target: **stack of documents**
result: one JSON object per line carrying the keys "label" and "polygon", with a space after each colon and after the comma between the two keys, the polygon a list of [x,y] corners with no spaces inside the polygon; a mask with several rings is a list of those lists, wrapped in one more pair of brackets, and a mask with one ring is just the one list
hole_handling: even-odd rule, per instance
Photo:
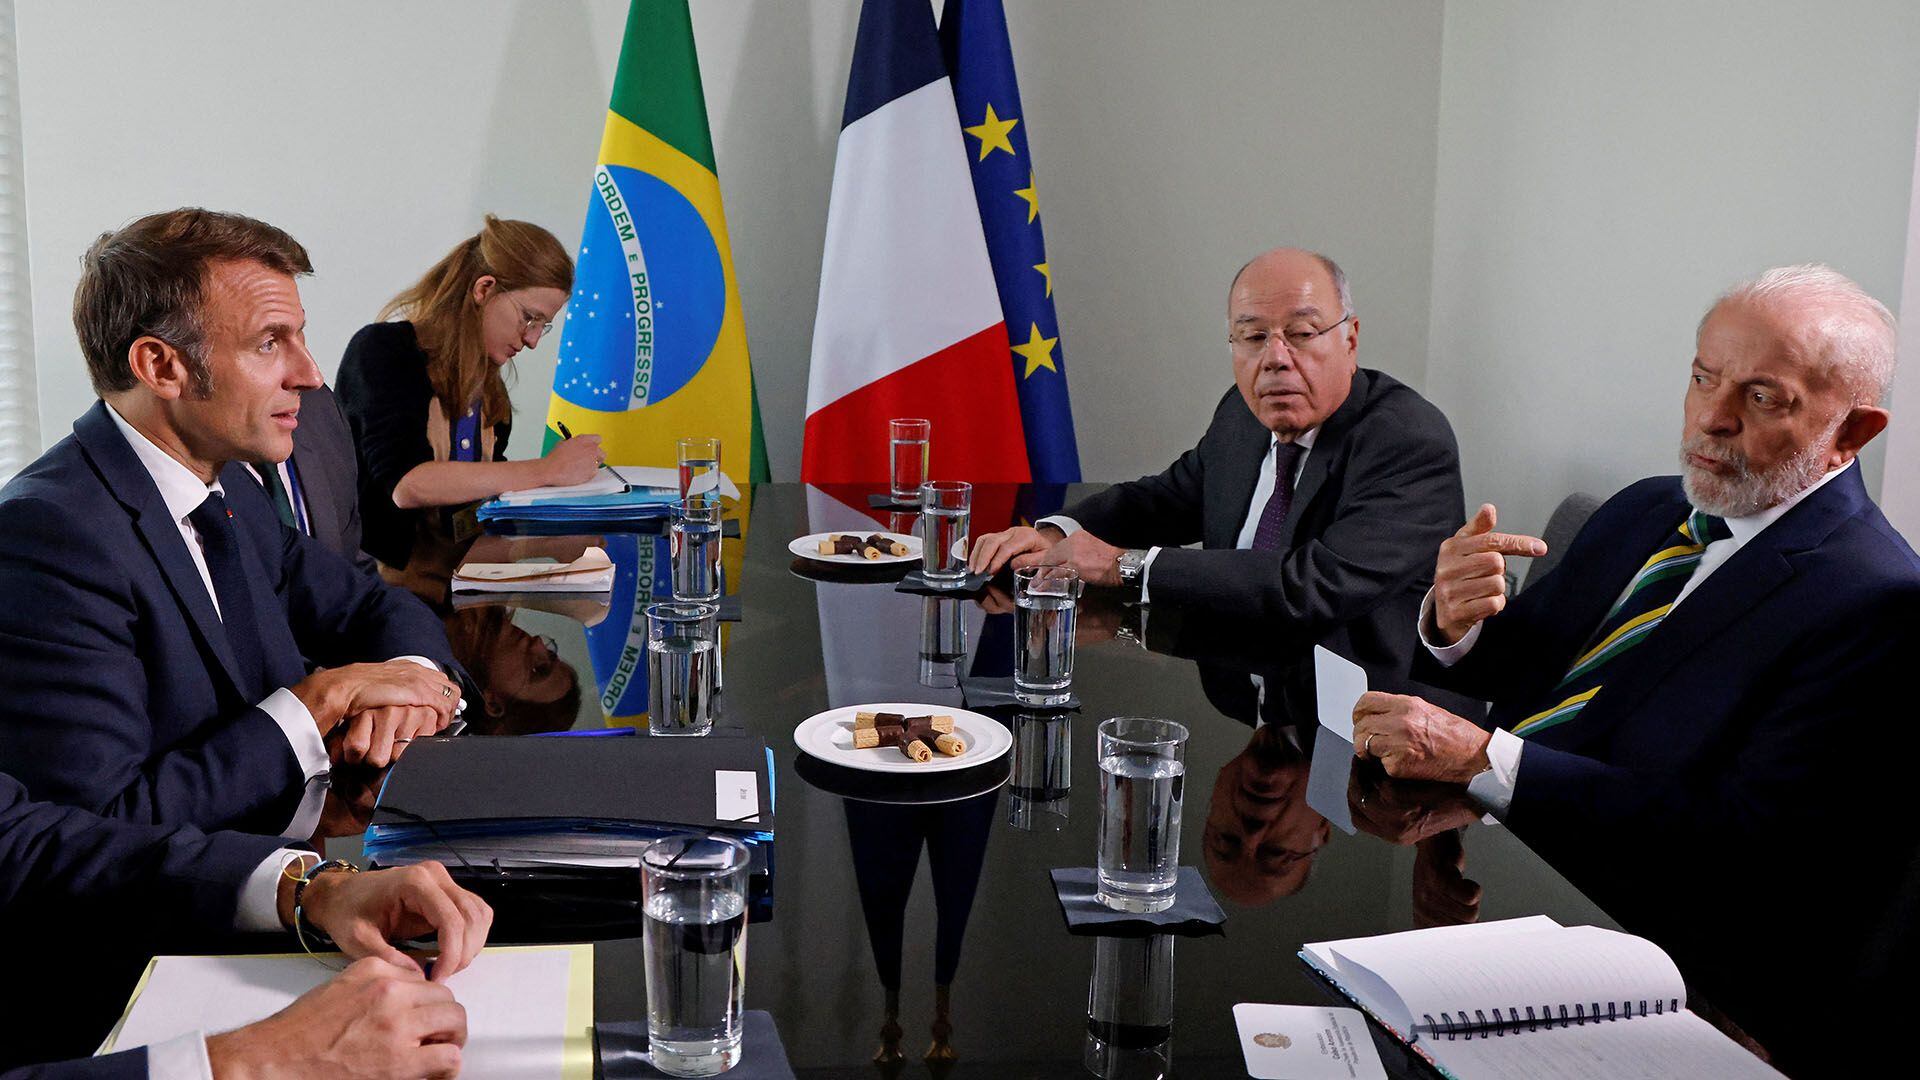
{"label": "stack of documents", "polygon": [[[604,466],[592,481],[578,485],[537,488],[508,492],[479,506],[477,513],[481,522],[523,522],[591,527],[667,518],[678,499],[678,471],[672,467]],[[722,475],[721,492],[724,497],[738,499],[738,487]]]}
{"label": "stack of documents", "polygon": [[615,568],[605,549],[596,546],[588,548],[572,562],[464,563],[451,579],[453,592],[608,592],[613,587]]}

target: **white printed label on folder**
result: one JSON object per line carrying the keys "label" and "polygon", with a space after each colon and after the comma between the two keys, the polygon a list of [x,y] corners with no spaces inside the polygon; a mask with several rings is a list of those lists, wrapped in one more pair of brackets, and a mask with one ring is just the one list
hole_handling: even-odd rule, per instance
{"label": "white printed label on folder", "polygon": [[715,774],[716,792],[716,819],[722,822],[758,823],[760,813],[757,798],[757,774],[751,771],[716,770]]}
{"label": "white printed label on folder", "polygon": [[1349,1008],[1241,1003],[1232,1008],[1248,1072],[1256,1080],[1384,1080],[1386,1074],[1367,1025],[1359,1010]]}

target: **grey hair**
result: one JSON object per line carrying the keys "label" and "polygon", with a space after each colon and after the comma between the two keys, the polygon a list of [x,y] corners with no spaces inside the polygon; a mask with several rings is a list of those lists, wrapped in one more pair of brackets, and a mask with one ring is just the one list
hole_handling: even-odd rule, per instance
{"label": "grey hair", "polygon": [[[1348,276],[1344,270],[1330,257],[1319,252],[1307,251],[1308,255],[1317,260],[1329,275],[1333,283],[1342,309],[1341,316],[1344,318],[1355,313]],[[1248,267],[1268,252],[1263,252],[1243,264],[1233,277],[1229,289],[1230,294]]]}
{"label": "grey hair", "polygon": [[1827,309],[1814,328],[1824,359],[1850,388],[1854,405],[1878,405],[1888,397],[1897,365],[1897,320],[1890,310],[1851,279],[1826,264],[1808,263],[1773,268],[1735,285],[1720,296],[1701,320],[1701,329],[1716,308],[1730,302],[1767,303],[1777,301],[1813,302]]}

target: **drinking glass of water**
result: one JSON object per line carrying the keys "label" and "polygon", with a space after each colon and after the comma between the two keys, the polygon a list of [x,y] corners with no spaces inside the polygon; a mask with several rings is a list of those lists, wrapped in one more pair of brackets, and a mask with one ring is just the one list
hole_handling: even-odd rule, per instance
{"label": "drinking glass of water", "polygon": [[673,598],[678,601],[713,602],[720,598],[723,589],[720,574],[722,508],[717,497],[692,496],[676,509],[670,528]]}
{"label": "drinking glass of water", "polygon": [[963,481],[924,482],[920,487],[921,508],[920,527],[923,555],[922,576],[928,584],[937,587],[960,587],[967,577],[967,550],[969,545],[971,485]]}
{"label": "drinking glass of water", "polygon": [[683,504],[692,496],[709,496],[716,500],[720,497],[720,469],[721,441],[716,438],[681,438],[677,442],[679,494]]}
{"label": "drinking glass of water", "polygon": [[897,504],[918,505],[921,500],[920,487],[926,480],[930,450],[930,421],[923,419],[902,419],[889,421],[890,498]]}
{"label": "drinking glass of water", "polygon": [[1015,606],[1015,635],[1014,698],[1022,705],[1047,707],[1064,705],[1070,700],[1075,644],[1076,607],[1083,583],[1072,566],[1034,566],[1014,572]]}
{"label": "drinking glass of water", "polygon": [[708,734],[713,726],[718,642],[716,605],[705,603],[655,603],[646,608],[648,634],[649,734],[664,736],[699,736]]}
{"label": "drinking glass of water", "polygon": [[739,1063],[741,1051],[749,849],[731,838],[696,834],[664,837],[650,845],[641,856],[644,911],[643,945],[650,1054],[654,1067],[670,1076],[695,1077],[716,1075]]}
{"label": "drinking glass of water", "polygon": [[1103,904],[1116,910],[1141,913],[1165,910],[1173,904],[1178,870],[1185,749],[1189,731],[1182,725],[1165,719],[1118,717],[1105,720],[1098,728],[1101,806],[1098,828],[1097,897]]}

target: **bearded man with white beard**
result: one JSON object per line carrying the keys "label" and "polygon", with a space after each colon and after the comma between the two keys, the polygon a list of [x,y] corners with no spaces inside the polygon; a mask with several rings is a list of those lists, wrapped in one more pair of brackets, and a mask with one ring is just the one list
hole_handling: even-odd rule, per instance
{"label": "bearded man with white beard", "polygon": [[[1902,789],[1868,764],[1908,770],[1913,674],[1920,666],[1920,560],[1867,495],[1856,456],[1890,421],[1883,404],[1895,369],[1896,325],[1889,311],[1842,274],[1821,265],[1775,268],[1726,292],[1700,322],[1685,403],[1679,475],[1645,479],[1618,493],[1592,516],[1551,573],[1509,599],[1504,558],[1546,552],[1538,538],[1498,533],[1490,504],[1440,547],[1433,586],[1422,609],[1415,678],[1492,702],[1486,728],[1416,698],[1369,692],[1355,708],[1354,750],[1396,777],[1455,782],[1616,915],[1653,889],[1671,909],[1686,890],[1762,879],[1767,890],[1849,843],[1913,815],[1869,810],[1866,800]],[[1865,873],[1868,861],[1897,875],[1907,858],[1888,845],[1872,859],[1848,859],[1843,873]],[[1752,905],[1728,899],[1707,914],[1721,924]],[[1871,892],[1871,882],[1834,878],[1818,886]],[[1877,834],[1911,849],[1911,828]]]}

